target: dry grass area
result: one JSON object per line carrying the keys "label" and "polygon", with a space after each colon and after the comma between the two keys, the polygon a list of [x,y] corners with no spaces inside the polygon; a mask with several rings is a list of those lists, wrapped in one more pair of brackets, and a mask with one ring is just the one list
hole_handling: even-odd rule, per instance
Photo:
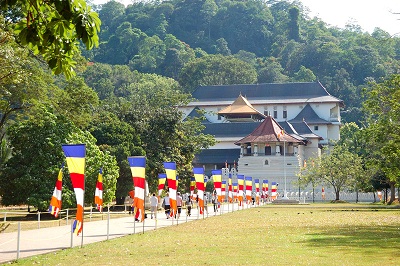
{"label": "dry grass area", "polygon": [[160,229],[142,234],[137,234],[85,246],[20,260],[15,264],[28,265],[36,264],[43,265],[278,265],[400,265],[399,245],[400,239],[400,209],[367,205],[335,204],[277,206],[271,205],[239,211],[179,225]]}

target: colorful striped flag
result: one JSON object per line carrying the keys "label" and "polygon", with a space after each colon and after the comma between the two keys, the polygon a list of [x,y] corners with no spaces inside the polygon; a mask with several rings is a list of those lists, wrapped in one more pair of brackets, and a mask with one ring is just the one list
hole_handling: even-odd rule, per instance
{"label": "colorful striped flag", "polygon": [[246,196],[247,204],[250,204],[252,199],[252,177],[245,177],[245,189],[246,193],[245,191]]}
{"label": "colorful striped flag", "polygon": [[203,214],[204,206],[204,193],[205,189],[204,180],[204,169],[202,168],[193,168],[194,178],[195,176],[196,185],[198,192],[197,191],[198,199],[199,199],[198,203],[200,214]]}
{"label": "colorful striped flag", "polygon": [[58,217],[59,211],[61,210],[62,200],[62,179],[63,175],[62,170],[63,172],[63,166],[62,166],[59,171],[58,177],[56,183],[51,200],[49,208],[49,212],[56,217]]}
{"label": "colorful striped flag", "polygon": [[195,200],[193,196],[194,195],[194,191],[196,183],[195,177],[193,176],[191,176],[190,181],[190,196],[192,200]]}
{"label": "colorful striped flag", "polygon": [[103,177],[102,168],[100,168],[97,181],[96,184],[95,197],[94,202],[95,200],[96,208],[101,212],[102,212],[103,200]]}
{"label": "colorful striped flag", "polygon": [[62,148],[66,157],[67,164],[73,188],[75,193],[77,205],[76,220],[73,222],[72,231],[78,235],[83,229],[84,200],[85,180],[85,163],[86,149],[85,144],[63,144]]}
{"label": "colorful striped flag", "polygon": [[226,181],[222,181],[221,186],[222,197],[220,202],[223,203],[225,201],[226,193]]}
{"label": "colorful striped flag", "polygon": [[161,173],[159,174],[158,175],[158,198],[160,199],[162,192],[164,189],[166,181],[167,175],[165,173]]}
{"label": "colorful striped flag", "polygon": [[259,179],[255,179],[255,183],[256,195],[256,204],[259,205],[260,201],[260,186]]}
{"label": "colorful striped flag", "polygon": [[233,188],[233,198],[234,202],[238,201],[238,183],[234,183],[232,184]]}
{"label": "colorful striped flag", "polygon": [[134,195],[133,204],[135,208],[134,212],[135,216],[139,221],[143,221],[145,217],[145,208],[144,204],[145,194],[145,176],[146,158],[143,156],[131,156],[127,158],[129,163],[132,175],[134,186]]}
{"label": "colorful striped flag", "polygon": [[237,175],[238,183],[238,196],[239,206],[242,206],[243,198],[244,182],[244,175]]}
{"label": "colorful striped flag", "polygon": [[212,170],[212,176],[214,183],[214,188],[216,192],[218,197],[218,201],[221,202],[222,198],[221,188],[222,174],[222,170]]}
{"label": "colorful striped flag", "polygon": [[177,178],[176,171],[176,163],[174,162],[164,162],[164,166],[166,173],[169,190],[170,208],[171,208],[170,215],[171,217],[175,217],[175,216],[177,212],[177,183],[176,176]]}
{"label": "colorful striped flag", "polygon": [[229,203],[232,203],[233,201],[232,184],[232,176],[233,175],[229,174],[228,181],[228,199]]}
{"label": "colorful striped flag", "polygon": [[272,201],[276,199],[277,197],[277,187],[276,182],[272,182],[271,185],[271,199]]}

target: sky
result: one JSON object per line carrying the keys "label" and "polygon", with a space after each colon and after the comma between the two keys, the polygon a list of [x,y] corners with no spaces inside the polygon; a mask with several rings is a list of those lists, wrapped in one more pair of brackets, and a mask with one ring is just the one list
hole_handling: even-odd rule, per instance
{"label": "sky", "polygon": [[[316,16],[328,24],[334,26],[341,28],[345,28],[345,25],[349,22],[360,25],[363,30],[372,33],[374,28],[378,27],[393,35],[400,37],[400,14],[396,15],[391,13],[400,13],[400,0],[299,0],[305,6],[309,8],[311,18]],[[115,0],[127,5],[135,1],[133,0]],[[108,2],[108,0],[91,0],[96,4],[100,4]]]}
{"label": "sky", "polygon": [[374,28],[378,27],[388,32],[392,35],[400,36],[400,14],[391,14],[394,13],[400,13],[400,0],[316,0],[300,0],[304,5],[310,9],[309,17],[317,17],[328,24],[342,28],[349,22],[360,25],[364,31],[371,33],[373,32]]}

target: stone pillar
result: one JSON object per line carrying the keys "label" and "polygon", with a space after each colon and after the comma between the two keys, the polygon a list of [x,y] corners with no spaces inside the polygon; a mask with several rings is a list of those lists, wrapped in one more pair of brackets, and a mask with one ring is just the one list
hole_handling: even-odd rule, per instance
{"label": "stone pillar", "polygon": [[290,154],[294,154],[294,146],[292,145],[290,146],[288,146],[288,151],[286,151]]}
{"label": "stone pillar", "polygon": [[276,156],[280,155],[281,153],[280,148],[281,147],[277,145],[276,148]]}
{"label": "stone pillar", "polygon": [[254,145],[254,149],[253,156],[258,156],[258,145],[256,142]]}

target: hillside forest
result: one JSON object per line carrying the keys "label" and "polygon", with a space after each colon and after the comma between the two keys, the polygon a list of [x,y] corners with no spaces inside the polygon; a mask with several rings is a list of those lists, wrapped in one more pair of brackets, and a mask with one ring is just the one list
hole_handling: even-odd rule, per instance
{"label": "hillside forest", "polygon": [[[345,105],[342,111],[343,136],[338,146],[347,151],[333,154],[350,154],[359,158],[364,180],[349,180],[343,188],[367,191],[386,187],[394,190],[399,181],[400,165],[400,140],[399,112],[400,84],[399,72],[400,60],[400,39],[379,28],[370,33],[366,32],[358,25],[350,24],[343,28],[332,27],[320,19],[309,17],[307,8],[297,1],[261,0],[203,0],[137,1],[127,6],[113,0],[99,6],[87,1],[90,10],[85,24],[64,13],[62,23],[53,22],[61,16],[48,10],[42,11],[53,17],[47,28],[41,29],[42,24],[25,23],[36,14],[30,8],[27,0],[2,3],[0,17],[0,194],[2,205],[28,204],[41,209],[47,209],[58,171],[63,163],[62,143],[87,143],[86,194],[94,194],[98,170],[103,167],[104,201],[120,203],[133,187],[127,156],[145,155],[147,160],[146,175],[151,191],[156,191],[159,173],[163,172],[162,161],[176,161],[182,191],[187,192],[195,153],[216,143],[213,136],[203,134],[200,117],[182,121],[176,106],[187,104],[191,99],[191,92],[201,85],[303,82],[320,81],[330,94],[343,100]],[[63,192],[63,206],[73,206],[74,200],[70,182],[66,177]],[[78,33],[74,40],[62,41],[72,35],[67,31],[75,28]],[[62,33],[58,39],[48,32],[51,27]],[[320,173],[313,173],[306,182],[312,182]],[[86,204],[93,204],[93,198],[85,197]],[[21,20],[28,26],[21,29]],[[381,137],[385,131],[385,143]],[[66,26],[68,20],[75,22]]]}

